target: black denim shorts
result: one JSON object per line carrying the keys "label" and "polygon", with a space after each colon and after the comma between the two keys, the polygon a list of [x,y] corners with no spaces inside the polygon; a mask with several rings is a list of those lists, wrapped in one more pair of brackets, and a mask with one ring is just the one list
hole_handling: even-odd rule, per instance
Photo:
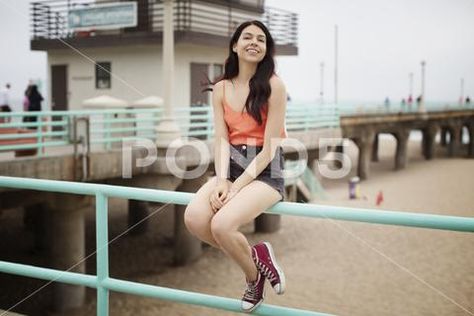
{"label": "black denim shorts", "polygon": [[[230,160],[228,178],[232,183],[242,174],[258,153],[262,150],[263,146],[235,145],[230,145]],[[281,147],[278,147],[274,158],[264,170],[259,174],[255,180],[261,181],[269,185],[280,193],[282,201],[284,198],[284,193],[285,191],[283,174],[284,162],[283,151]]]}

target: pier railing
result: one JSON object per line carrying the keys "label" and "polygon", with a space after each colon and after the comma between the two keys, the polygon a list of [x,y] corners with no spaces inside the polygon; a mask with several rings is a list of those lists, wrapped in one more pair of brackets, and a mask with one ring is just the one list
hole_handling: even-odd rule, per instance
{"label": "pier railing", "polygon": [[[419,112],[419,106],[415,101],[411,104],[403,103],[392,103],[388,104],[365,102],[340,102],[337,106],[341,116],[362,115],[372,114],[377,115],[404,113],[415,113]],[[455,111],[474,109],[474,104],[470,103],[462,103],[464,104],[449,102],[426,102],[424,105],[426,112]]]}
{"label": "pier railing", "polygon": [[[72,149],[65,153],[75,154],[80,148],[95,151],[112,150],[120,147],[122,141],[132,138],[146,138],[154,141],[159,138],[156,128],[160,122],[163,110],[159,108],[144,108],[138,109],[77,110],[65,111],[17,112],[0,112],[0,152],[14,151],[17,156],[31,155],[44,156],[51,154],[45,149],[55,147],[64,147]],[[388,106],[366,103],[343,103],[336,105],[331,104],[301,103],[290,102],[287,107],[286,124],[288,132],[296,132],[340,127],[340,117],[356,115],[376,115],[414,113],[418,113],[417,104],[408,105],[395,104]],[[194,105],[187,107],[174,109],[173,117],[179,125],[183,138],[192,137],[204,140],[211,140],[214,134],[213,113],[212,108],[208,105]],[[474,104],[459,104],[443,102],[430,102],[425,104],[425,108],[428,113],[447,111],[453,111],[474,110]]]}
{"label": "pier railing", "polygon": [[[86,183],[7,177],[0,176],[0,187],[95,196],[96,220],[97,275],[92,275],[58,270],[4,261],[0,261],[0,272],[5,273],[76,285],[86,286],[97,290],[97,315],[102,316],[109,315],[109,292],[113,291],[195,305],[237,312],[241,312],[239,300],[146,284],[113,278],[109,274],[108,233],[108,199],[112,197],[164,203],[187,205],[193,196],[192,193],[159,190]],[[320,218],[416,227],[467,232],[474,232],[474,218],[426,214],[349,208],[343,207],[280,202],[267,211],[268,213],[314,218]],[[327,314],[264,304],[254,311],[254,315],[327,315]]]}
{"label": "pier railing", "polygon": [[[17,156],[30,155],[35,154],[40,157],[51,155],[45,149],[55,147],[65,147],[71,149],[70,152],[75,154],[82,149],[93,151],[113,150],[120,147],[123,140],[141,138],[155,140],[159,138],[156,128],[161,121],[163,108],[146,108],[140,109],[75,110],[68,111],[14,112],[0,112],[0,151],[15,151]],[[339,127],[339,115],[336,107],[332,106],[319,107],[312,104],[293,104],[288,106],[286,118],[288,132],[306,131],[318,129]],[[173,116],[180,128],[182,137],[192,137],[207,140],[213,139],[214,132],[213,111],[209,105],[175,108]]]}

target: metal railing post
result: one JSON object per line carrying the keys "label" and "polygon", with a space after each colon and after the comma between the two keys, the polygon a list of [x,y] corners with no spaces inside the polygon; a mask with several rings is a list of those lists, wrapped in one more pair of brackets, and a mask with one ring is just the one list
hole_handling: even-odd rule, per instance
{"label": "metal railing post", "polygon": [[43,115],[41,115],[41,112],[38,112],[37,117],[37,141],[39,146],[37,149],[37,156],[39,157],[43,157],[43,148],[44,150],[43,143],[43,138],[42,134],[43,124],[42,118],[43,120]]}
{"label": "metal railing post", "polygon": [[110,128],[112,127],[112,123],[110,121],[113,116],[113,114],[107,113],[108,114],[104,114],[105,120],[106,120],[104,128],[105,130],[105,137],[107,140],[105,143],[106,149],[109,150],[112,148],[111,139],[110,141],[111,135]]}
{"label": "metal railing post", "polygon": [[103,281],[107,280],[109,276],[108,240],[108,201],[106,196],[102,193],[98,192],[96,195],[96,243],[97,251],[96,255],[97,277],[97,316],[109,316],[109,290],[103,286]]}

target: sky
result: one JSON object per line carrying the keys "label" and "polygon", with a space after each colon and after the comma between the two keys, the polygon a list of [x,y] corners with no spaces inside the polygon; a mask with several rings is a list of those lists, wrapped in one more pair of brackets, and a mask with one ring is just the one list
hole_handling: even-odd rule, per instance
{"label": "sky", "polygon": [[[334,27],[338,24],[338,101],[381,101],[387,97],[397,102],[409,94],[409,72],[414,74],[414,96],[421,92],[421,61],[426,60],[425,93],[426,101],[457,101],[461,93],[461,78],[464,78],[464,95],[474,96],[474,8],[474,0],[292,0],[266,0],[266,5],[298,13],[299,24],[298,45],[299,56],[277,57],[277,71],[284,81],[292,98],[296,100],[317,100],[320,94],[320,63],[324,61],[324,97],[327,102],[334,101]],[[12,98],[20,98],[30,78],[46,80],[46,53],[29,51],[29,21],[27,0],[0,0],[0,37],[3,45],[0,51],[0,86],[12,82]]]}

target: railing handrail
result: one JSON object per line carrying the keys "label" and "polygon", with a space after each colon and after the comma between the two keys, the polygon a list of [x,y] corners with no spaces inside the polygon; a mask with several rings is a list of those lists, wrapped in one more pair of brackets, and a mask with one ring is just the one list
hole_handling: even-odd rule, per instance
{"label": "railing handrail", "polygon": [[[165,203],[188,204],[194,194],[181,192],[124,187],[100,184],[68,182],[64,181],[20,178],[0,176],[0,187],[89,195],[95,195],[96,199],[97,269],[97,276],[32,266],[10,262],[0,261],[0,272],[13,274],[78,285],[82,285],[97,289],[97,315],[102,316],[107,316],[109,312],[108,294],[109,290],[137,295],[153,297],[178,302],[240,312],[240,301],[233,299],[132,282],[109,277],[108,236],[108,207],[107,198],[116,197]],[[474,218],[439,215],[360,209],[333,206],[280,202],[266,212],[288,215],[311,217],[317,217],[385,224],[441,229],[468,232],[474,232]],[[254,311],[254,315],[306,315],[321,316],[326,314],[264,304]]]}
{"label": "railing handrail", "polygon": [[0,112],[0,117],[32,116],[36,115],[39,116],[53,116],[76,115],[91,115],[91,112],[93,115],[106,114],[125,114],[129,113],[131,114],[138,113],[136,114],[147,113],[159,113],[164,112],[162,108],[157,107],[155,108],[133,108],[119,109],[121,108],[113,109],[97,109],[83,110],[85,109],[77,110],[55,111],[50,110],[40,111],[26,111],[4,112]]}
{"label": "railing handrail", "polygon": [[[38,156],[50,155],[44,148],[81,144],[86,146],[88,141],[91,144],[104,144],[103,149],[110,150],[113,143],[120,143],[123,137],[141,137],[151,139],[157,139],[156,125],[161,119],[163,108],[159,107],[151,108],[128,108],[55,111],[21,112],[0,112],[0,128],[13,128],[9,131],[4,130],[0,138],[0,151],[6,151],[36,149],[42,149],[37,152]],[[372,104],[362,107],[346,104],[319,104],[306,102],[292,102],[287,105],[286,124],[288,133],[312,130],[337,128],[341,125],[340,118],[345,117],[364,115],[415,114],[419,113],[414,104],[411,109],[407,105],[404,109],[393,105],[386,111],[382,105]],[[213,114],[211,105],[204,105],[175,108],[173,116],[180,127],[182,137],[197,137],[201,139],[211,139],[214,133]],[[441,111],[464,111],[474,109],[472,104],[463,105],[449,104],[445,102],[429,102],[425,104],[427,113],[435,113]],[[92,138],[86,140],[77,138],[73,132],[77,120],[85,116],[89,122],[88,133]],[[27,136],[18,134],[13,130],[16,128],[22,129],[33,128]],[[37,117],[32,121],[26,120],[22,123],[20,118]],[[52,141],[51,137],[62,137],[62,142]],[[52,130],[63,130],[63,133],[53,134]],[[94,150],[98,150],[97,145]]]}
{"label": "railing handrail", "polygon": [[[9,131],[4,130],[0,138],[0,151],[6,151],[32,149],[77,144],[87,145],[86,141],[92,144],[104,144],[106,150],[110,150],[113,143],[118,143],[122,141],[122,137],[127,137],[131,136],[155,139],[159,136],[156,131],[156,125],[160,122],[163,111],[162,107],[154,108],[132,108],[102,109],[58,111],[10,112],[0,112],[0,118],[12,121],[0,123],[0,133],[2,128],[13,128]],[[332,128],[339,126],[339,117],[337,109],[330,107],[322,109],[312,104],[297,104],[288,106],[287,117],[287,128],[288,132],[324,128]],[[183,137],[194,137],[211,139],[214,133],[213,110],[209,104],[195,105],[173,109],[173,117],[179,125]],[[87,134],[92,137],[80,140],[75,132],[77,125],[77,120],[85,117],[89,122]],[[33,128],[27,133],[29,137],[25,136],[15,137],[19,135],[15,129],[24,129]],[[48,138],[54,136],[63,136],[63,142],[48,142]],[[63,135],[51,134],[50,130],[54,128],[64,130]],[[11,144],[16,140],[20,142],[28,142],[28,144]],[[33,121],[26,120],[22,122],[21,118],[34,118]],[[30,138],[36,138],[35,142]],[[4,143],[10,139],[10,143]]]}
{"label": "railing handrail", "polygon": [[[418,213],[410,213],[398,211],[391,211],[323,205],[306,204],[287,202],[280,202],[267,211],[269,212],[284,215],[288,215],[323,218],[371,223],[396,225],[468,232],[474,232],[474,218],[442,215]],[[7,187],[19,189],[37,190],[41,187],[41,191],[87,195],[94,195],[98,193],[113,197],[163,203],[170,203],[182,205],[187,205],[194,194],[192,193],[128,187],[100,184],[54,180],[33,179],[16,177],[0,176],[0,187]]]}

